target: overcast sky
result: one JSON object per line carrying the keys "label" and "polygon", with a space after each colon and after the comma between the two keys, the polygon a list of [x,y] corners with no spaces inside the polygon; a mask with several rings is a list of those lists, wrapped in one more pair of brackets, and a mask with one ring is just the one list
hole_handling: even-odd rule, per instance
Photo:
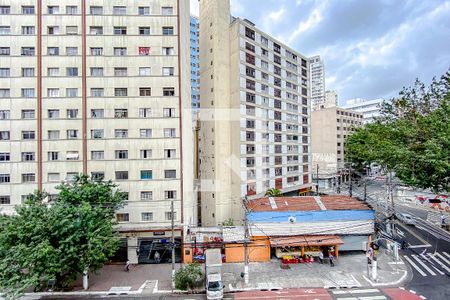
{"label": "overcast sky", "polygon": [[[234,16],[251,20],[260,29],[277,38],[302,54],[308,56],[319,54],[325,62],[326,88],[338,91],[340,105],[350,98],[362,98],[373,99],[382,97],[387,98],[397,95],[403,86],[410,86],[417,77],[428,83],[433,76],[441,76],[450,66],[450,0],[231,0],[231,11]],[[198,15],[198,0],[191,0],[191,14]]]}

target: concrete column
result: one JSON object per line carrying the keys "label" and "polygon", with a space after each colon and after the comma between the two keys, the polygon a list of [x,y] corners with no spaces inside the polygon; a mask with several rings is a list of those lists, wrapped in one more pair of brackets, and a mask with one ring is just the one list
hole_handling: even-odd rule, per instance
{"label": "concrete column", "polygon": [[338,247],[340,246],[336,245],[335,246],[335,255],[334,255],[336,259],[338,258],[339,254]]}
{"label": "concrete column", "polygon": [[138,241],[137,237],[128,237],[127,242],[127,257],[131,264],[137,264],[138,262],[138,258],[136,250],[138,246]]}
{"label": "concrete column", "polygon": [[303,259],[304,253],[304,246],[301,246],[301,256]]}

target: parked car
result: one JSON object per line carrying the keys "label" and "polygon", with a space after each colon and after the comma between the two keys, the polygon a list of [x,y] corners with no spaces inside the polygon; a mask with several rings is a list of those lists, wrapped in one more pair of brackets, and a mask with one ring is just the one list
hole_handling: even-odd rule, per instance
{"label": "parked car", "polygon": [[413,217],[409,214],[405,213],[397,213],[396,215],[397,219],[401,221],[403,223],[407,225],[415,225],[415,221]]}

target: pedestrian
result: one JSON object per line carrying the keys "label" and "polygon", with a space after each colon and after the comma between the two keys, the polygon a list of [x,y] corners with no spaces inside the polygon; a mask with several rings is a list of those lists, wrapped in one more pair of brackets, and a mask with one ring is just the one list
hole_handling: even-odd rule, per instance
{"label": "pedestrian", "polygon": [[444,216],[445,215],[441,213],[441,226],[444,227],[445,227],[446,222],[445,221],[446,217]]}
{"label": "pedestrian", "polygon": [[160,262],[160,255],[158,251],[156,251],[154,255],[154,257],[155,263],[159,264]]}
{"label": "pedestrian", "polygon": [[323,263],[324,256],[322,251],[320,251],[319,254],[319,260],[320,264],[324,264]]}
{"label": "pedestrian", "polygon": [[329,256],[330,267],[334,267],[334,258],[332,253],[330,253]]}
{"label": "pedestrian", "polygon": [[130,266],[131,264],[129,260],[127,260],[126,263],[124,270],[127,272],[129,272]]}

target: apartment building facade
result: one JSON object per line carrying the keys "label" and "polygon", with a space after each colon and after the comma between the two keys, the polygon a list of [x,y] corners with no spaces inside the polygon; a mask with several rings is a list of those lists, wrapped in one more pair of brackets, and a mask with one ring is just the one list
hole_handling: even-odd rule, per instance
{"label": "apartment building facade", "polygon": [[190,53],[191,75],[191,87],[192,109],[195,118],[198,109],[200,108],[200,91],[199,68],[199,22],[198,18],[194,16],[190,16]]}
{"label": "apartment building facade", "polygon": [[165,237],[171,237],[171,221],[175,220],[176,238],[180,241],[185,225],[196,223],[193,189],[189,40],[189,4],[180,0],[130,1],[87,0],[0,0],[0,157],[0,208],[3,213],[13,213],[13,205],[19,205],[27,195],[37,189],[44,190],[51,195],[56,194],[55,187],[63,180],[71,181],[76,174],[84,173],[96,178],[112,179],[129,196],[126,206],[117,213],[118,227],[124,239],[124,253],[133,264],[144,259],[143,253],[138,257],[139,247]]}
{"label": "apartment building facade", "polygon": [[361,113],[336,107],[332,107],[313,111],[311,115],[312,122],[311,137],[313,179],[318,182],[319,188],[332,188],[348,180],[348,175],[345,164],[345,143],[348,136],[352,134],[357,126],[361,126],[363,114]]}
{"label": "apartment building facade", "polygon": [[325,71],[324,64],[320,56],[314,56],[309,59],[310,63],[310,71],[311,93],[311,107],[313,111],[318,109],[325,108]]}
{"label": "apartment building facade", "polygon": [[334,107],[338,106],[338,95],[336,91],[328,90],[325,93],[325,99],[324,108]]}
{"label": "apartment building facade", "polygon": [[366,99],[357,98],[348,100],[344,108],[359,112],[363,114],[363,124],[374,122],[375,118],[379,117],[381,112],[381,105],[385,100],[381,98],[377,99],[370,100]]}
{"label": "apartment building facade", "polygon": [[250,199],[260,197],[270,188],[277,188],[284,192],[307,192],[311,187],[310,111],[309,106],[309,64],[308,59],[255,27],[250,21],[230,17],[230,5],[228,0],[200,0],[200,99],[201,103],[199,145],[202,212],[202,226],[217,225],[231,218],[236,223],[242,222],[244,213],[243,202],[245,198]]}

